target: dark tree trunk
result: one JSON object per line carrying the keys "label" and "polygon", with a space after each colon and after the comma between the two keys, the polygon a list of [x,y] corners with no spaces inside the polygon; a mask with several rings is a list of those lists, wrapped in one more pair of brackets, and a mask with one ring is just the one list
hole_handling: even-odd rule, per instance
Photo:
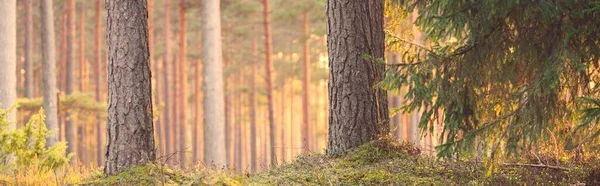
{"label": "dark tree trunk", "polygon": [[386,91],[379,89],[373,89],[374,85],[384,77],[384,67],[364,58],[363,55],[368,55],[376,59],[384,58],[383,6],[383,1],[377,0],[365,0],[361,1],[347,0],[327,0],[328,31],[329,75],[329,97],[330,105],[329,134],[327,151],[328,155],[334,156],[374,139],[379,135],[388,133],[388,112]]}
{"label": "dark tree trunk", "polygon": [[108,68],[109,83],[108,130],[107,159],[104,172],[110,175],[118,173],[134,166],[144,164],[155,160],[153,129],[152,117],[151,74],[148,62],[149,58],[146,0],[106,0],[107,16],[107,36],[109,63]]}

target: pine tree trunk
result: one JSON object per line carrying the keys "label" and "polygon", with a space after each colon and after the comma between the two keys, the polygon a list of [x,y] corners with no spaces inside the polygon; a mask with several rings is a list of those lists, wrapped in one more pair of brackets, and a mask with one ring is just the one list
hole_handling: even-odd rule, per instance
{"label": "pine tree trunk", "polygon": [[54,15],[53,10],[53,4],[52,0],[42,0],[41,3],[40,9],[42,21],[41,22],[42,26],[41,30],[42,32],[41,36],[42,40],[42,71],[43,76],[42,80],[43,102],[43,106],[45,117],[45,123],[48,130],[51,131],[57,131],[53,133],[46,138],[46,147],[53,146],[58,140],[58,129],[57,102],[56,74],[55,73],[56,66],[55,45]]}
{"label": "pine tree trunk", "polygon": [[80,16],[79,21],[79,52],[79,86],[80,92],[84,92],[87,91],[86,88],[86,78],[87,80],[86,71],[85,50],[85,14],[84,1],[81,1],[79,5]]}
{"label": "pine tree trunk", "polygon": [[[57,93],[58,100],[57,101],[57,107],[60,107],[60,96],[65,94],[66,90],[66,61],[67,55],[66,48],[67,50],[66,43],[67,34],[66,32],[67,28],[66,9],[62,15],[61,23],[62,23],[60,51],[59,52],[60,56],[59,67],[59,93]],[[65,130],[66,122],[66,113],[62,112],[58,109],[59,123],[59,141],[66,141],[66,128]]]}
{"label": "pine tree trunk", "polygon": [[[75,71],[74,66],[74,54],[75,46],[74,48],[75,41],[74,37],[75,33],[75,17],[74,12],[75,7],[74,0],[67,0],[67,8],[66,35],[66,67],[65,71],[66,75],[66,95],[71,95],[74,91],[74,82],[75,78],[74,75]],[[67,149],[67,153],[78,153],[77,148],[75,136],[76,134],[75,130],[77,126],[70,112],[66,112],[65,135],[68,145]],[[71,158],[71,163],[74,163],[75,158]]]}
{"label": "pine tree trunk", "polygon": [[221,35],[220,0],[203,0],[202,3],[202,47],[203,77],[203,110],[211,112],[205,112],[204,117],[204,152],[205,156],[204,162],[209,165],[214,165],[218,167],[223,167],[227,164],[225,144],[225,124],[223,78],[222,58]]}
{"label": "pine tree trunk", "polygon": [[270,11],[269,0],[263,0],[264,29],[265,39],[265,60],[266,76],[267,92],[268,112],[269,134],[270,147],[271,165],[277,165],[276,151],[275,149],[276,133],[276,128],[274,119],[273,88],[272,81],[273,83],[272,76],[273,69],[272,60],[272,42],[270,20]]}
{"label": "pine tree trunk", "polygon": [[[234,152],[234,164],[237,171],[241,172],[242,168],[242,139],[241,141],[242,135],[241,131],[242,132],[241,110],[242,106],[241,93],[236,87],[233,91],[235,91],[234,96],[236,98],[235,105],[236,105],[233,109],[235,113],[234,132],[235,143],[234,144],[235,149]],[[238,88],[241,84],[241,73],[239,70],[238,72],[234,78],[234,85]]]}
{"label": "pine tree trunk", "polygon": [[177,52],[172,55],[172,61],[173,65],[171,78],[173,87],[173,93],[171,98],[172,102],[171,101],[172,121],[170,125],[171,131],[171,139],[170,143],[173,147],[173,152],[176,153],[172,159],[168,159],[170,160],[169,164],[175,166],[179,159],[178,155],[183,153],[179,147],[179,136],[180,120],[179,116],[180,110],[179,112],[180,99],[181,95],[180,81],[179,77],[180,65]]}
{"label": "pine tree trunk", "polygon": [[338,155],[371,140],[375,140],[378,135],[388,134],[388,112],[386,91],[379,89],[373,89],[374,85],[384,77],[384,67],[362,57],[366,54],[376,59],[384,58],[383,5],[383,1],[372,0],[364,1],[336,0],[327,0],[328,34],[328,49],[330,66],[329,81],[329,92],[330,110],[329,133],[327,154],[333,156]]}
{"label": "pine tree trunk", "polygon": [[[251,168],[250,166],[251,171],[258,171],[257,162],[257,126],[257,112],[258,108],[257,97],[256,72],[256,68],[257,60],[251,66],[251,71],[250,84],[251,88],[250,101],[250,158]],[[253,37],[252,48],[254,60],[258,58],[257,41],[257,37]],[[253,31],[255,30],[253,26]]]}
{"label": "pine tree trunk", "polygon": [[303,150],[306,152],[313,150],[309,148],[312,143],[309,139],[310,111],[310,102],[309,95],[310,89],[309,91],[310,85],[310,71],[309,40],[310,34],[308,22],[308,14],[305,12],[302,17],[303,19],[303,30],[304,34],[303,49],[303,70],[304,68],[303,77],[303,92],[302,94],[303,98],[302,103],[303,107],[302,116],[303,114],[302,122],[303,120],[301,132],[302,136],[301,138]]}
{"label": "pine tree trunk", "polygon": [[148,44],[146,0],[107,0],[107,37],[109,60],[108,74],[109,80],[108,134],[109,143],[107,153],[107,159],[104,170],[105,174],[112,175],[123,171],[134,166],[144,164],[155,160],[153,129],[152,117],[151,74],[149,66],[149,51]]}
{"label": "pine tree trunk", "polygon": [[197,60],[196,65],[194,82],[195,90],[195,105],[194,103],[195,111],[195,117],[194,128],[192,136],[193,150],[193,163],[195,164],[204,159],[204,154],[203,156],[204,148],[204,143],[199,143],[199,140],[204,139],[203,124],[202,118],[203,114],[203,111],[201,107],[202,103],[202,88],[201,84],[202,80],[202,68],[201,61]]}
{"label": "pine tree trunk", "polygon": [[[102,88],[101,81],[101,76],[100,71],[102,62],[101,45],[101,31],[100,33],[101,25],[101,0],[96,0],[95,15],[95,31],[94,44],[95,48],[94,53],[95,53],[94,62],[94,73],[95,95],[95,100],[98,102],[102,102],[101,92]],[[98,166],[102,165],[104,148],[103,141],[102,123],[103,121],[100,114],[95,117],[97,118],[96,131],[96,162]]]}
{"label": "pine tree trunk", "polygon": [[25,98],[34,98],[34,82],[33,63],[32,59],[33,37],[33,30],[32,7],[32,2],[29,0],[24,0],[25,10],[25,40],[24,59],[25,77],[24,81],[25,85]]}
{"label": "pine tree trunk", "polygon": [[164,124],[163,122],[165,137],[164,141],[166,150],[165,155],[170,155],[173,151],[173,144],[171,144],[172,132],[174,130],[171,126],[173,118],[172,115],[172,109],[171,104],[176,100],[172,100],[173,94],[173,90],[167,85],[172,85],[172,74],[171,70],[173,65],[170,59],[171,57],[171,38],[170,34],[171,30],[170,25],[170,0],[164,0],[164,26],[163,31],[164,35],[164,39],[163,72],[163,78],[164,84],[163,89],[165,104],[163,118],[164,116]]}
{"label": "pine tree trunk", "polygon": [[[85,85],[86,85],[85,81],[86,77],[85,68],[85,41],[84,18],[85,20],[84,11],[84,6],[83,2],[80,2],[79,7],[80,16],[79,19],[79,77],[79,92],[85,92]],[[87,165],[87,156],[86,152],[84,148],[85,144],[85,131],[84,126],[85,125],[81,124],[77,126],[77,131],[76,135],[77,139],[77,156],[79,160],[83,165]]]}
{"label": "pine tree trunk", "polygon": [[[1,0],[0,5],[0,76],[0,99],[0,109],[8,109],[14,104],[17,96],[16,89],[17,83],[16,64],[17,60],[16,43],[16,0]],[[7,118],[11,121],[16,121],[16,112],[11,112]],[[9,129],[16,128],[16,124],[10,124]]]}
{"label": "pine tree trunk", "polygon": [[178,74],[180,89],[179,101],[178,105],[179,107],[178,111],[179,125],[179,137],[178,141],[180,150],[185,150],[180,155],[180,161],[179,161],[181,169],[185,169],[187,162],[186,154],[187,154],[185,149],[188,148],[186,139],[187,133],[187,119],[186,115],[187,101],[187,71],[186,52],[187,48],[186,35],[186,17],[185,19],[186,9],[185,0],[180,0],[180,36],[179,59],[179,74]]}

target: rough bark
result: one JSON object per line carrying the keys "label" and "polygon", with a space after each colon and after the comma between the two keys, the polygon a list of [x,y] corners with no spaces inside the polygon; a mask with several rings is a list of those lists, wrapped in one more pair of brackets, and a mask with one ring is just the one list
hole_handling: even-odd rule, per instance
{"label": "rough bark", "polygon": [[302,17],[303,19],[303,30],[304,34],[303,49],[303,70],[304,68],[303,77],[303,90],[302,94],[303,98],[302,102],[303,108],[302,114],[303,116],[301,133],[302,135],[301,140],[302,138],[302,146],[305,152],[311,151],[309,144],[313,143],[309,139],[310,111],[310,99],[309,95],[310,89],[309,91],[310,85],[310,73],[309,38],[310,35],[308,19],[308,14],[305,12]]}
{"label": "rough bark", "polygon": [[[179,137],[178,141],[179,145],[179,149],[183,150],[188,148],[186,136],[187,136],[187,118],[186,114],[187,102],[187,66],[186,53],[187,47],[186,26],[186,9],[185,0],[180,0],[180,10],[179,14],[180,18],[180,33],[179,62],[179,73],[178,75],[180,87],[179,104],[179,110],[178,114],[179,122]],[[180,155],[179,161],[181,169],[185,169],[187,162],[187,153],[183,152]]]}
{"label": "rough bark", "polygon": [[329,133],[327,154],[334,156],[374,139],[379,135],[387,133],[389,127],[387,123],[388,119],[387,96],[385,91],[380,89],[374,89],[374,85],[384,77],[384,67],[364,58],[364,54],[376,59],[384,58],[383,6],[383,1],[375,0],[356,1],[350,0],[327,0],[328,34],[327,32],[330,74],[329,72],[329,98],[330,106]]}
{"label": "rough bark", "polygon": [[111,175],[116,174],[134,166],[144,164],[155,160],[152,114],[151,74],[148,62],[149,58],[146,0],[107,0],[105,5],[107,10],[107,32],[108,54],[109,59],[108,72],[109,81],[108,132],[107,160],[105,166],[104,173]]}
{"label": "rough bark", "polygon": [[274,118],[273,92],[272,77],[273,68],[272,61],[272,42],[270,20],[270,11],[269,0],[263,0],[264,29],[265,39],[265,61],[266,75],[267,93],[268,111],[269,135],[270,147],[271,165],[277,165],[276,151],[275,148],[276,132],[276,128]]}
{"label": "rough bark", "polygon": [[[11,107],[14,103],[17,97],[16,88],[17,81],[16,66],[17,57],[16,46],[16,0],[1,0],[0,5],[0,76],[0,99],[0,109],[6,109]],[[11,122],[16,120],[16,112],[10,112],[8,118]],[[16,124],[10,124],[9,129],[15,128]]]}
{"label": "rough bark", "polygon": [[52,0],[42,0],[41,2],[40,9],[42,21],[41,20],[42,27],[41,31],[42,45],[42,72],[43,76],[42,81],[43,101],[43,105],[45,117],[45,123],[48,130],[53,132],[46,139],[46,146],[48,147],[54,145],[58,140],[58,129],[57,102],[57,86],[55,70],[56,68],[55,43],[54,16]]}
{"label": "rough bark", "polygon": [[33,37],[33,31],[32,8],[32,2],[29,0],[24,0],[23,2],[25,6],[25,33],[24,58],[25,80],[24,78],[25,88],[25,97],[29,98],[33,98],[34,94],[34,82],[33,63],[32,59]]}
{"label": "rough bark", "polygon": [[[65,71],[66,75],[66,94],[69,95],[74,92],[74,78],[74,53],[75,47],[74,48],[75,39],[74,41],[75,29],[75,17],[74,12],[75,7],[74,0],[67,0],[67,7],[66,34],[66,67]],[[76,124],[70,113],[66,111],[65,136],[68,144],[67,149],[67,153],[77,153],[75,138],[75,132]],[[73,163],[75,158],[72,158],[71,161]]]}
{"label": "rough bark", "polygon": [[[94,57],[94,73],[95,95],[95,99],[98,103],[102,101],[101,92],[102,88],[101,81],[101,74],[100,70],[102,65],[101,42],[101,30],[100,32],[101,26],[101,0],[96,0],[95,9],[95,27],[94,48],[95,46],[94,52],[95,56]],[[103,126],[101,115],[97,113],[96,119],[97,117],[96,132],[96,162],[98,166],[102,165],[104,148],[103,142],[103,135],[102,124]]]}
{"label": "rough bark", "polygon": [[225,126],[223,78],[222,61],[221,32],[220,0],[204,0],[202,3],[202,51],[203,73],[203,110],[207,111],[211,111],[204,114],[204,129],[205,133],[204,138],[205,147],[204,152],[205,156],[204,160],[206,164],[212,164],[219,167],[226,166],[225,135]]}

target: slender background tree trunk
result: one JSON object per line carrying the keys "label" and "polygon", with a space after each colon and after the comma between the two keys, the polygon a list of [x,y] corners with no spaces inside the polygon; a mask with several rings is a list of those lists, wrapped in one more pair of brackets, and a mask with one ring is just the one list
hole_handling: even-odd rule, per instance
{"label": "slender background tree trunk", "polygon": [[[66,94],[71,95],[74,91],[74,79],[75,81],[74,72],[74,54],[75,46],[74,48],[75,41],[74,37],[75,33],[75,5],[74,0],[66,0],[67,6],[66,34],[66,67],[65,71],[66,75]],[[76,124],[73,117],[69,112],[66,112],[65,135],[68,145],[67,149],[67,153],[77,153],[75,137],[76,133]],[[75,158],[72,158],[70,163],[74,163]]]}
{"label": "slender background tree trunk", "polygon": [[269,134],[270,147],[271,165],[277,165],[276,150],[275,151],[276,131],[276,127],[274,119],[274,115],[273,90],[273,80],[272,74],[273,70],[272,57],[272,42],[270,20],[270,11],[269,0],[263,0],[264,29],[265,39],[265,57],[266,79],[267,92],[268,112]]}
{"label": "slender background tree trunk", "polygon": [[46,140],[46,146],[49,147],[54,145],[58,140],[58,129],[57,102],[57,87],[55,70],[56,68],[55,43],[54,16],[53,5],[52,0],[42,0],[40,8],[42,23],[42,32],[41,36],[42,40],[42,72],[43,76],[42,81],[43,101],[43,105],[45,117],[45,122],[46,126],[49,131],[55,130],[55,132],[48,136]]}
{"label": "slender background tree trunk", "polygon": [[[94,47],[95,45],[94,54],[95,52],[94,61],[94,81],[96,86],[95,89],[95,98],[97,102],[102,102],[102,96],[101,74],[100,70],[102,65],[101,42],[101,7],[102,5],[101,0],[96,0],[95,15],[95,28]],[[103,121],[100,114],[97,115],[96,134],[96,152],[97,150],[96,156],[97,156],[96,160],[97,166],[102,165],[104,148],[103,141],[102,123]]]}
{"label": "slender background tree trunk", "polygon": [[180,13],[179,17],[180,21],[180,36],[179,59],[179,73],[178,75],[180,87],[179,104],[178,114],[179,122],[179,137],[178,141],[179,145],[179,149],[184,150],[180,155],[180,168],[185,169],[187,162],[187,147],[188,149],[187,140],[187,117],[186,113],[187,105],[187,67],[186,52],[187,48],[186,25],[186,9],[185,0],[180,0]]}
{"label": "slender background tree trunk", "polygon": [[303,77],[303,90],[302,97],[303,95],[302,105],[303,108],[302,115],[303,113],[301,135],[302,133],[302,145],[305,152],[313,150],[310,145],[314,142],[308,141],[309,139],[310,111],[310,101],[309,97],[310,89],[310,68],[309,41],[310,35],[308,19],[308,14],[305,12],[302,17],[303,19],[303,30],[304,34],[303,49],[303,70],[304,68]]}
{"label": "slender background tree trunk", "polygon": [[34,97],[34,82],[33,63],[32,59],[33,39],[33,30],[32,7],[32,2],[29,0],[24,0],[23,2],[25,6],[25,41],[24,58],[25,62],[24,66],[25,70],[25,97],[30,99]]}

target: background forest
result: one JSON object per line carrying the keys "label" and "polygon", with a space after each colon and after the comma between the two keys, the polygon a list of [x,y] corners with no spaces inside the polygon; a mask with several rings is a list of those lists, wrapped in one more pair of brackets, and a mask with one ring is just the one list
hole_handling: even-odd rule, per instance
{"label": "background forest", "polygon": [[191,185],[196,184],[255,185],[381,185],[403,183],[414,185],[456,185],[599,184],[598,147],[600,104],[597,85],[600,56],[600,3],[596,1],[528,1],[510,0],[458,1],[436,0],[411,1],[283,0],[40,0],[0,0],[0,37],[0,44],[5,44],[0,53],[0,164],[0,184],[38,184],[129,185]]}

